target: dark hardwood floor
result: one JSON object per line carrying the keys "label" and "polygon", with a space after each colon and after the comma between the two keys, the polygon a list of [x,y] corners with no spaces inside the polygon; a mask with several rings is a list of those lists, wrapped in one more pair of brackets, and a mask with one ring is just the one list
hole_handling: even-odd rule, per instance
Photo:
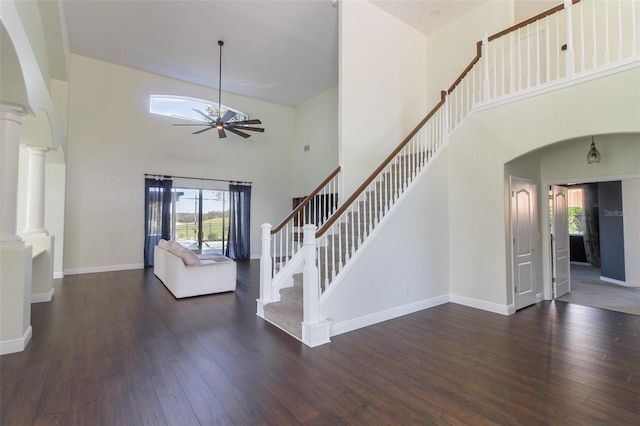
{"label": "dark hardwood floor", "polygon": [[56,298],[51,302],[32,305],[33,338],[24,352],[1,357],[1,425],[150,425],[231,424],[235,425],[340,424],[468,424],[472,425],[541,424],[589,425],[594,424],[640,424],[640,317],[572,304],[543,302],[507,317],[452,304],[447,304],[332,338],[332,343],[311,350],[255,315],[259,276],[259,261],[239,262],[237,292],[176,300],[154,276],[151,269],[69,276],[56,281]]}

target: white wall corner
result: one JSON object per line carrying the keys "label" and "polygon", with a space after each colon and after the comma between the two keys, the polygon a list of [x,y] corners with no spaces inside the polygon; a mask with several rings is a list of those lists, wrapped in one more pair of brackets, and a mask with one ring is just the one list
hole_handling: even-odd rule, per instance
{"label": "white wall corner", "polygon": [[0,342],[0,355],[4,355],[23,351],[30,340],[32,336],[32,328],[33,327],[29,326],[22,337],[18,339],[9,340]]}

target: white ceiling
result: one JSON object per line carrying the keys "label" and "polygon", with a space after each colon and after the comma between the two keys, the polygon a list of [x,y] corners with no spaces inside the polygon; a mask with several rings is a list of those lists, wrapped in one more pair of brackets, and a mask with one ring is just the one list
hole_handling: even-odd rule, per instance
{"label": "white ceiling", "polygon": [[[218,40],[224,40],[222,67],[222,90],[287,106],[295,106],[336,85],[338,80],[338,9],[331,0],[124,0],[63,0],[72,52],[105,61],[218,89]],[[429,0],[378,0],[373,3],[426,34],[488,0],[433,1]]]}

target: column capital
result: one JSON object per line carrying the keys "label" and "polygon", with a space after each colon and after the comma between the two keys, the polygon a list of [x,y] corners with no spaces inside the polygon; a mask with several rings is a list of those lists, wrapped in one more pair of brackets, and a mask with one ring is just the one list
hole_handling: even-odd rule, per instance
{"label": "column capital", "polygon": [[51,148],[39,146],[31,145],[22,145],[29,150],[29,155],[44,156],[46,156],[47,152],[51,150]]}
{"label": "column capital", "polygon": [[5,120],[13,121],[19,124],[22,124],[21,117],[26,116],[26,111],[24,107],[18,105],[10,104],[0,103],[0,119]]}

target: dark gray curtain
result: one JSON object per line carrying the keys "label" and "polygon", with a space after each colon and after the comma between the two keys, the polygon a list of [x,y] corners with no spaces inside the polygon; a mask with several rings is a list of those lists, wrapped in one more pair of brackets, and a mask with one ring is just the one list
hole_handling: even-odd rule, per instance
{"label": "dark gray curtain", "polygon": [[599,226],[598,188],[598,183],[593,184],[586,184],[582,186],[583,190],[584,220],[583,232],[584,240],[585,252],[587,260],[593,267],[600,267],[600,249]]}
{"label": "dark gray curtain", "polygon": [[154,248],[161,238],[170,240],[171,220],[172,180],[161,180],[145,178],[145,232],[144,255],[144,267],[146,268],[154,266]]}
{"label": "dark gray curtain", "polygon": [[251,187],[246,185],[239,185],[229,184],[230,198],[230,210],[229,237],[225,255],[237,260],[246,260],[250,258],[250,220],[251,198]]}

